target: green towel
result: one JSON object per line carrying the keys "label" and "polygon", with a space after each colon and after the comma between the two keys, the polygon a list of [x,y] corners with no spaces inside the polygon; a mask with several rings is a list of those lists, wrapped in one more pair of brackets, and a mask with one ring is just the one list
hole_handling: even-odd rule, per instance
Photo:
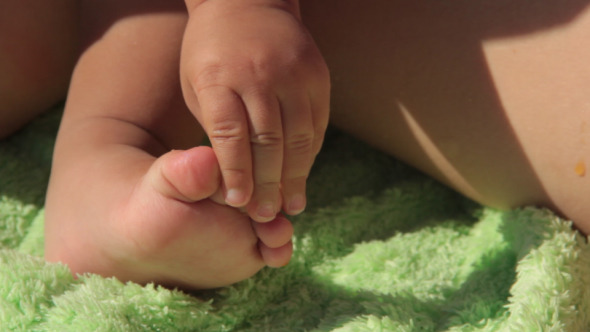
{"label": "green towel", "polygon": [[63,265],[45,263],[43,259],[43,204],[60,112],[56,110],[45,115],[15,135],[0,142],[0,331],[512,331],[590,331],[590,250],[585,238],[571,230],[570,223],[559,219],[549,211],[530,207],[505,212],[482,207],[399,162],[331,128],[309,180],[309,208],[304,214],[293,219],[295,230],[293,259],[286,268],[265,269],[252,278],[226,288],[189,294],[152,285],[143,286],[94,275],[74,279]]}

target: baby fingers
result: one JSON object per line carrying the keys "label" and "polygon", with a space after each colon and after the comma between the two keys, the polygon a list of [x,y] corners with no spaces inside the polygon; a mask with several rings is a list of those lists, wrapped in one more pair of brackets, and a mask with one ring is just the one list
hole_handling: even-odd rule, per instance
{"label": "baby fingers", "polygon": [[284,134],[279,103],[275,95],[261,90],[255,90],[244,94],[243,99],[248,110],[250,137],[253,167],[254,192],[251,203],[247,206],[248,213],[253,219],[259,222],[267,222],[273,220],[280,210],[281,204],[280,187],[283,159]]}
{"label": "baby fingers", "polygon": [[313,119],[310,107],[310,102],[306,95],[293,95],[282,99],[281,103],[284,134],[284,151],[282,175],[282,181],[283,209],[288,214],[294,215],[303,211],[306,204],[306,182],[315,156],[314,151],[314,141],[315,133]]}
{"label": "baby fingers", "polygon": [[245,206],[250,200],[253,188],[252,171],[252,161],[247,113],[241,98],[231,89],[221,86],[214,86],[201,90],[198,94],[199,103],[202,110],[202,124],[210,140],[218,160],[222,178],[223,188],[226,204],[236,207]]}

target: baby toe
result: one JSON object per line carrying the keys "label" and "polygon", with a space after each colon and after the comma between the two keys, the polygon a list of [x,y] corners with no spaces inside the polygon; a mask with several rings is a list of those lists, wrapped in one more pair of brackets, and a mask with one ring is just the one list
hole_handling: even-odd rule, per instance
{"label": "baby toe", "polygon": [[293,249],[292,242],[290,241],[279,248],[270,248],[260,241],[258,245],[260,253],[264,262],[267,266],[277,268],[282,267],[288,264],[292,255]]}
{"label": "baby toe", "polygon": [[184,151],[172,151],[160,157],[154,164],[148,173],[147,179],[156,190],[165,196],[187,202],[195,202],[209,197],[219,190],[220,186],[220,172],[215,155],[211,148],[207,147],[197,147]]}
{"label": "baby toe", "polygon": [[264,223],[254,222],[253,227],[257,236],[263,244],[269,248],[278,248],[283,246],[289,242],[293,235],[293,227],[290,221],[280,214],[276,218],[269,222]]}

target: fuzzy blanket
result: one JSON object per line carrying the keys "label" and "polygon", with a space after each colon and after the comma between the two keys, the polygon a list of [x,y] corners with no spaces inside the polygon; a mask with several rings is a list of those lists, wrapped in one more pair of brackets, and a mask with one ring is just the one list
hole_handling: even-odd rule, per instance
{"label": "fuzzy blanket", "polygon": [[551,212],[533,207],[503,212],[478,206],[425,176],[345,135],[331,129],[308,184],[310,208],[295,219],[294,257],[286,268],[265,269],[253,278],[227,288],[189,294],[152,285],[143,286],[87,274],[75,280],[62,265],[45,263],[43,259],[43,205],[54,140],[60,116],[59,110],[43,116],[21,132],[0,142],[0,331],[512,331],[590,331],[590,250],[586,240],[570,228],[570,224],[554,216]]}

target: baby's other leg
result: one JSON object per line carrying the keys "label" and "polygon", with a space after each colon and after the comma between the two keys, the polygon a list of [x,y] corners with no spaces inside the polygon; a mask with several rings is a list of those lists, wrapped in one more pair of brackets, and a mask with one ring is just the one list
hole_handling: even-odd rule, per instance
{"label": "baby's other leg", "polygon": [[34,117],[65,98],[76,55],[78,10],[76,0],[39,1],[33,0],[2,0],[0,4],[0,139],[17,130]]}
{"label": "baby's other leg", "polygon": [[590,233],[590,135],[590,65],[590,9],[586,0],[548,1],[532,4],[526,1],[411,1],[399,0],[355,1],[303,1],[303,18],[315,37],[332,73],[332,123],[379,148],[400,158],[483,204],[503,208],[534,204],[550,207],[571,219],[584,232]]}

